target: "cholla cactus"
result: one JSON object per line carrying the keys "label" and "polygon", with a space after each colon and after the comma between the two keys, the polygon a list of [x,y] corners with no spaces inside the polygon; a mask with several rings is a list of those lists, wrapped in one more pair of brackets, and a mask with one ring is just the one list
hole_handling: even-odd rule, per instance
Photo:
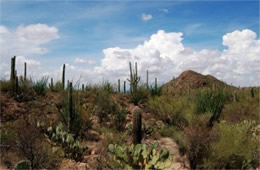
{"label": "cholla cactus", "polygon": [[133,93],[137,91],[138,84],[140,80],[140,77],[138,77],[137,62],[135,64],[135,70],[132,70],[131,62],[129,62],[130,72],[130,79],[131,80],[127,79],[130,83],[130,89],[131,93]]}

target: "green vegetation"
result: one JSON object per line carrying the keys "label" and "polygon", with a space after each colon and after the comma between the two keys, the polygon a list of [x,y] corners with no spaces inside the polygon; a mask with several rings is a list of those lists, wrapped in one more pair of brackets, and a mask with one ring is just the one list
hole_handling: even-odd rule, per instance
{"label": "green vegetation", "polygon": [[143,144],[132,145],[128,146],[124,145],[120,146],[121,145],[114,145],[110,144],[108,147],[109,152],[111,153],[111,157],[113,164],[114,167],[110,167],[113,169],[163,169],[169,167],[171,164],[172,158],[168,150],[164,149],[158,150],[158,143],[155,143],[150,146]]}
{"label": "green vegetation", "polygon": [[[65,64],[61,76],[61,80],[56,81],[52,79],[48,83],[48,77],[43,77],[35,81],[27,75],[26,63],[23,76],[18,77],[15,67],[15,56],[11,60],[10,80],[1,80],[1,125],[0,130],[1,158],[0,163],[10,169],[69,169],[80,164],[91,169],[163,169],[177,162],[191,169],[255,169],[259,166],[260,152],[259,148],[260,142],[259,87],[245,88],[237,88],[220,83],[206,83],[196,79],[200,83],[181,85],[181,78],[177,78],[172,82],[158,87],[156,78],[153,86],[149,86],[147,70],[145,84],[143,84],[137,70],[137,62],[133,70],[130,62],[130,76],[128,80],[130,85],[130,93],[126,92],[126,80],[120,80],[116,86],[105,80],[101,85],[83,84],[79,81],[73,85],[69,80],[65,80]],[[172,161],[172,153],[165,149],[163,139],[176,142],[179,152],[173,153],[184,157]],[[124,83],[124,90],[120,89],[120,81]],[[27,167],[21,160],[29,162]],[[192,76],[193,72],[185,75]],[[156,140],[160,145],[154,144]]]}

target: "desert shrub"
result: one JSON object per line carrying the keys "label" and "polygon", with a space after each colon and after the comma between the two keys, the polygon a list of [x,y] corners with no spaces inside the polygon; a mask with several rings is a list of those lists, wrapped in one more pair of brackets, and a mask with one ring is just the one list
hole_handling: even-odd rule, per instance
{"label": "desert shrub", "polygon": [[61,81],[57,81],[54,85],[53,90],[54,91],[56,92],[61,91],[63,90],[63,86]]}
{"label": "desert shrub", "polygon": [[156,88],[151,85],[149,89],[151,96],[160,96],[162,93],[162,86]]}
{"label": "desert shrub", "polygon": [[[83,133],[89,129],[92,125],[92,120],[91,122],[89,111],[83,109],[82,104],[81,106],[80,101],[78,98],[77,93],[73,93],[72,96],[72,103],[71,107],[68,98],[68,91],[63,91],[62,94],[62,101],[59,107],[61,108],[58,113],[59,113],[60,120],[64,123],[63,124],[67,126],[68,131],[69,131],[78,137],[79,135],[83,135]],[[71,114],[69,108],[72,107],[72,112]]]}
{"label": "desert shrub", "polygon": [[125,129],[126,119],[127,110],[124,108],[120,109],[122,108],[117,107],[116,111],[113,114],[113,124],[118,131],[123,131]]}
{"label": "desert shrub", "polygon": [[204,90],[198,91],[197,95],[195,97],[196,114],[200,114],[208,112],[212,113],[212,115],[209,121],[209,125],[212,126],[214,121],[218,120],[220,116],[220,114],[224,106],[226,98],[223,91],[219,89],[217,90]]}
{"label": "desert shrub", "polygon": [[248,100],[245,100],[237,102],[232,102],[228,104],[226,104],[222,112],[221,117],[222,120],[227,120],[225,121],[236,123],[245,120],[258,120],[260,119],[259,110],[259,103],[252,101]]}
{"label": "desert shrub", "polygon": [[23,157],[31,162],[31,168],[34,169],[53,169],[57,167],[60,160],[59,157],[60,157],[59,153],[53,150],[52,149],[51,145],[45,140],[45,138],[39,131],[35,125],[31,124],[28,121],[22,120],[16,123],[18,124],[15,126],[16,140],[14,147],[14,149],[18,152],[21,157]]}
{"label": "desert shrub", "polygon": [[48,83],[48,77],[43,77],[39,80],[35,81],[32,83],[32,87],[36,93],[36,94],[40,96],[44,96],[46,92]]}
{"label": "desert shrub", "polygon": [[1,145],[5,146],[14,145],[14,144],[16,140],[16,134],[14,130],[13,131],[10,127],[8,128],[1,128],[0,131],[0,141]]}
{"label": "desert shrub", "polygon": [[147,102],[148,107],[153,114],[159,119],[163,121],[165,123],[169,125],[173,125],[179,128],[182,128],[186,127],[189,123],[189,121],[193,119],[191,113],[192,109],[192,105],[188,103],[188,102],[187,98],[183,97],[173,98],[175,97],[165,96],[155,97],[151,99]]}
{"label": "desert shrub", "polygon": [[110,168],[115,169],[162,169],[166,168],[170,166],[172,162],[172,158],[168,150],[164,149],[159,150],[158,147],[159,143],[155,143],[150,146],[148,146],[145,144],[129,145],[131,146],[121,145],[115,145],[111,144],[108,146],[108,150],[111,157],[112,166],[114,166]]}
{"label": "desert shrub", "polygon": [[214,134],[212,133],[210,128],[207,128],[207,121],[209,117],[208,115],[202,115],[198,117],[200,117],[186,128],[184,129],[184,133],[185,137],[182,142],[185,146],[184,147],[190,162],[191,169],[195,169],[202,168],[203,162],[203,160],[209,156],[210,152],[210,145],[211,143],[214,139]]}
{"label": "desert shrub", "polygon": [[137,105],[141,102],[145,101],[148,97],[149,96],[149,92],[144,85],[142,85],[138,87],[137,90],[132,92],[131,95],[131,102],[135,104],[136,105]]}
{"label": "desert shrub", "polygon": [[0,80],[0,84],[1,92],[7,92],[11,90],[11,84],[9,80]]}
{"label": "desert shrub", "polygon": [[113,93],[115,91],[113,85],[108,81],[104,81],[99,88],[104,91],[109,93]]}
{"label": "desert shrub", "polygon": [[107,119],[108,115],[115,112],[116,110],[116,105],[115,103],[108,92],[107,91],[99,90],[96,95],[95,102],[94,102],[96,106],[95,109],[95,113],[99,119],[100,122],[103,122],[103,120]]}
{"label": "desert shrub", "polygon": [[19,79],[19,89],[18,93],[15,97],[16,101],[23,102],[30,101],[34,99],[35,99],[36,93],[34,89],[33,88],[33,82],[31,78],[29,79],[23,80],[25,79],[21,76]]}
{"label": "desert shrub", "polygon": [[215,169],[254,169],[258,165],[259,167],[259,141],[253,138],[251,131],[252,127],[256,124],[252,121],[245,121],[238,123],[221,122],[216,128],[218,131],[218,136],[219,134],[218,140],[212,143],[211,150],[209,157],[205,161],[204,168]]}

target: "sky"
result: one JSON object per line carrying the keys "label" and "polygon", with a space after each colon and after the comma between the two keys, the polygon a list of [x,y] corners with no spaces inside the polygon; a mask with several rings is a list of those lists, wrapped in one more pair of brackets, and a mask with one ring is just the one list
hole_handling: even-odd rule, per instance
{"label": "sky", "polygon": [[55,81],[61,80],[61,66],[66,63],[66,78],[75,82],[79,80],[83,83],[98,83],[104,80],[115,82],[119,79],[123,81],[129,77],[129,62],[138,62],[138,69],[141,80],[145,81],[145,72],[149,70],[151,83],[156,76],[161,84],[166,82],[187,70],[192,70],[204,74],[210,74],[228,83],[238,86],[251,86],[260,85],[260,78],[259,1],[255,0],[248,1],[236,0],[226,1],[200,0],[169,0],[165,1],[149,0],[127,0],[123,1],[113,0],[100,1],[78,0],[0,0],[0,55],[1,59],[0,70],[1,79],[9,79],[11,57],[16,56],[18,75],[22,75],[24,62],[27,62],[27,75],[36,80],[43,76],[53,77]]}

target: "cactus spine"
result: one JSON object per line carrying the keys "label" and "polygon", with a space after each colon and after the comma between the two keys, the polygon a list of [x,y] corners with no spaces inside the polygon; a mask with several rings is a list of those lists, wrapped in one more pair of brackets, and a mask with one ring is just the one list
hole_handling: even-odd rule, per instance
{"label": "cactus spine", "polygon": [[146,76],[146,88],[149,89],[149,73],[147,69]]}
{"label": "cactus spine", "polygon": [[120,79],[118,79],[118,91],[120,94]]}
{"label": "cactus spine", "polygon": [[126,93],[126,81],[124,81],[124,93]]}
{"label": "cactus spine", "polygon": [[63,64],[62,78],[62,88],[64,91],[65,87],[65,64]]}
{"label": "cactus spine", "polygon": [[134,111],[133,116],[133,142],[136,146],[136,144],[140,144],[142,139],[142,131],[141,126],[142,128],[142,122],[141,113],[139,109],[138,109]]}
{"label": "cactus spine", "polygon": [[26,79],[27,73],[27,63],[25,61],[24,66],[24,81],[26,81],[27,77]]}
{"label": "cactus spine", "polygon": [[68,128],[69,132],[71,129],[71,125],[70,124],[73,112],[73,106],[72,91],[72,82],[69,82],[68,89]]}
{"label": "cactus spine", "polygon": [[138,82],[139,84],[140,78],[141,77],[138,77],[137,62],[135,62],[135,70],[132,70],[131,62],[129,62],[130,72],[130,79],[131,80],[127,79],[130,83],[130,89],[131,93],[133,93],[137,92]]}

